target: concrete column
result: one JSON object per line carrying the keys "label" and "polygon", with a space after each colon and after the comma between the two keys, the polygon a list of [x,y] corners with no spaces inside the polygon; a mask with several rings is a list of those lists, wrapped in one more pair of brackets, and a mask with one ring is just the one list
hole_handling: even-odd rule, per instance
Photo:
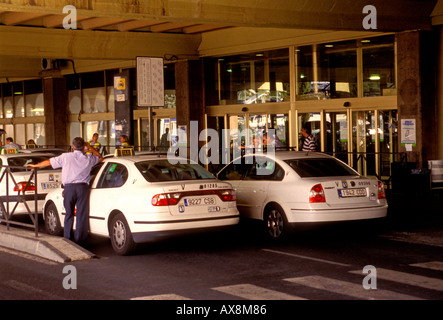
{"label": "concrete column", "polygon": [[48,79],[44,79],[44,88],[45,122],[45,134],[46,146],[65,148],[72,143],[67,140],[67,109],[68,103],[67,99],[68,95],[66,83],[66,78],[50,78]]}
{"label": "concrete column", "polygon": [[[203,100],[204,101],[203,79],[201,62],[192,60],[193,61],[180,61],[175,64],[176,101],[176,110],[177,126],[183,125],[187,126],[187,135],[188,147],[201,146],[205,144],[205,142],[199,142],[195,141],[195,136],[190,137],[190,121],[198,121],[198,135],[204,128],[204,118],[205,112]],[[191,156],[195,154],[195,150],[191,151]],[[192,160],[197,160],[194,156]]]}
{"label": "concrete column", "polygon": [[[425,166],[427,161],[438,158],[437,151],[438,139],[437,112],[437,107],[436,98],[439,93],[437,83],[437,74],[438,68],[435,67],[440,59],[438,55],[439,47],[439,36],[438,32],[432,31],[413,31],[398,33],[397,36],[398,91],[399,127],[399,146],[401,141],[401,119],[416,119],[416,146],[413,147],[413,151],[408,153],[408,161],[416,161],[420,167]],[[399,151],[405,152],[405,146],[400,146]],[[438,79],[442,79],[441,72]]]}

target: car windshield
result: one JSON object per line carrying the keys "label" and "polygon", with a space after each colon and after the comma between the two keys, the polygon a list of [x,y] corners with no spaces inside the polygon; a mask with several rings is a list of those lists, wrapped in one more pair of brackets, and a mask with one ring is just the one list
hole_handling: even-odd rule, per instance
{"label": "car windshield", "polygon": [[197,164],[179,164],[181,163],[173,164],[169,163],[169,161],[165,159],[166,160],[160,160],[142,161],[135,164],[137,168],[142,174],[147,181],[151,182],[174,181],[185,180],[208,179],[215,179],[215,177],[208,171],[199,165]]}
{"label": "car windshield", "polygon": [[346,165],[334,159],[330,158],[310,158],[308,159],[298,159],[284,160],[290,167],[296,171],[299,176],[303,178],[312,177],[319,177],[342,176],[355,176],[359,174]]}
{"label": "car windshield", "polygon": [[[47,155],[49,156],[30,156],[16,157],[12,157],[8,158],[8,165],[12,167],[24,167],[29,164],[36,164],[43,161],[53,157],[52,155]],[[19,168],[11,168],[11,172],[18,172],[25,171]],[[50,166],[42,168],[38,169],[40,170],[50,170],[54,169]]]}

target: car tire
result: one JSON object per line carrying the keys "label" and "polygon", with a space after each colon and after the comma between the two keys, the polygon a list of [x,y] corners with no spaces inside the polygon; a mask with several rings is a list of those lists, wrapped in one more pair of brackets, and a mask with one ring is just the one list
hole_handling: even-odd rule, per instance
{"label": "car tire", "polygon": [[122,255],[128,255],[134,251],[135,247],[135,243],[131,232],[128,224],[123,214],[120,213],[113,217],[111,223],[109,232],[110,234],[111,242],[113,249],[117,254]]}
{"label": "car tire", "polygon": [[264,225],[267,238],[274,240],[281,240],[286,238],[291,232],[291,228],[290,228],[285,214],[283,210],[280,206],[274,204],[267,207],[265,211],[264,220]]}
{"label": "car tire", "polygon": [[63,234],[63,229],[61,225],[58,211],[54,203],[51,203],[46,207],[45,212],[45,228],[47,233],[54,236],[62,236]]}

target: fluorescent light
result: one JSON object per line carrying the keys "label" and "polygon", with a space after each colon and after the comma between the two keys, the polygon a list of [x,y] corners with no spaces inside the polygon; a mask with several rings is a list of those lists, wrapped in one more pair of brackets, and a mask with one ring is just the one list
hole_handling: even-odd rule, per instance
{"label": "fluorescent light", "polygon": [[380,80],[380,78],[381,80],[380,75],[376,74],[372,74],[369,78],[369,80]]}

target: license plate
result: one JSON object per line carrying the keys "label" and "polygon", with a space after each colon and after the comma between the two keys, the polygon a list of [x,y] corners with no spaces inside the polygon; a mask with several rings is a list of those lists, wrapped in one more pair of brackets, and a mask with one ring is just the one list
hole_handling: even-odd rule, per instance
{"label": "license plate", "polygon": [[49,189],[55,189],[59,188],[60,184],[61,183],[55,182],[50,182],[46,183],[42,183],[42,187],[44,190]]}
{"label": "license plate", "polygon": [[339,196],[342,197],[365,197],[367,196],[366,189],[364,188],[359,188],[355,189],[339,189]]}
{"label": "license plate", "polygon": [[196,198],[185,198],[184,201],[185,206],[193,206],[208,205],[212,205],[216,204],[216,201],[214,197],[200,197]]}

